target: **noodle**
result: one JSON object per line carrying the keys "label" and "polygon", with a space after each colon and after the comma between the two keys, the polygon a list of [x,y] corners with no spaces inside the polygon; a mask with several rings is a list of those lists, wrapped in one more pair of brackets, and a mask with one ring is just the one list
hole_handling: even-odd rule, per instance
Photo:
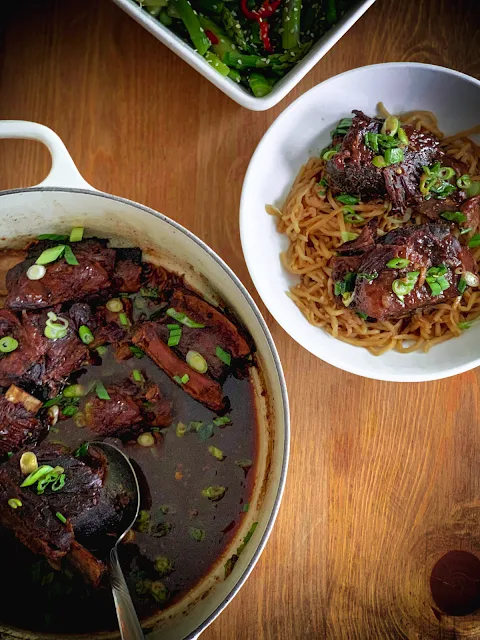
{"label": "noodle", "polygon": [[[298,174],[281,211],[269,205],[266,211],[278,218],[278,231],[287,235],[290,242],[288,249],[281,256],[282,265],[291,273],[300,277],[300,282],[287,293],[311,324],[323,329],[336,338],[352,345],[365,347],[375,356],[393,349],[404,354],[419,350],[426,352],[433,346],[461,334],[459,323],[469,323],[480,318],[480,292],[467,289],[463,296],[449,302],[443,302],[426,310],[419,310],[405,318],[373,322],[363,320],[352,310],[338,303],[335,297],[330,260],[342,243],[342,232],[359,232],[361,227],[345,220],[342,205],[336,202],[330,190],[318,184],[319,180],[326,177],[324,159],[311,157]],[[432,133],[438,137],[446,154],[465,163],[472,179],[480,180],[480,147],[466,136],[480,132],[480,126],[453,136],[445,137],[439,129],[435,114],[428,111],[415,111],[403,114],[400,118],[402,122]],[[408,209],[403,218],[390,217],[391,203],[386,199],[378,198],[350,206],[354,211],[360,213],[366,224],[375,217],[378,221],[378,234],[382,235],[405,224],[420,224],[426,220],[423,216]],[[378,109],[383,117],[390,115],[381,102]],[[480,248],[472,252],[476,260],[480,260]]]}

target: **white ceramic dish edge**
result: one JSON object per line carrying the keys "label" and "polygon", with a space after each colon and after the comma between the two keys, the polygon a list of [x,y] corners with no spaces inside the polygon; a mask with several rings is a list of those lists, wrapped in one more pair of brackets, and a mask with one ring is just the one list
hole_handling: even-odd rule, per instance
{"label": "white ceramic dish edge", "polygon": [[139,6],[134,0],[112,0],[151,34],[233,100],[249,110],[258,111],[268,110],[282,100],[323,57],[337,42],[362,16],[376,0],[362,0],[356,8],[348,11],[346,15],[315,44],[305,58],[280,80],[269,95],[259,98],[252,95],[244,88],[218,73],[196,51],[170,30],[153,17],[143,10]]}
{"label": "white ceramic dish edge", "polygon": [[[359,98],[355,98],[355,89],[363,85],[358,81],[362,74],[373,74],[380,87],[384,91],[382,72],[403,71],[412,75],[422,71],[443,74],[449,78],[480,88],[480,81],[456,71],[437,66],[418,63],[384,63],[351,70],[324,81],[304,94],[294,102],[272,123],[255,150],[245,176],[240,205],[240,231],[245,260],[256,289],[272,315],[288,334],[311,353],[328,363],[351,373],[373,379],[397,382],[421,382],[449,377],[469,370],[480,365],[480,357],[469,355],[478,351],[472,342],[465,346],[465,340],[472,341],[473,327],[458,338],[435,347],[427,354],[398,354],[400,367],[390,366],[384,356],[374,357],[363,349],[342,343],[310,324],[285,294],[286,289],[297,281],[293,276],[288,275],[280,264],[279,253],[287,248],[286,238],[275,231],[273,219],[267,224],[263,218],[257,236],[262,238],[262,268],[257,257],[260,247],[252,239],[254,228],[258,228],[259,216],[270,217],[263,211],[266,203],[281,205],[300,167],[317,148],[305,147],[301,153],[296,140],[289,149],[285,140],[282,147],[274,139],[287,136],[291,131],[293,116],[298,112],[297,120],[301,123],[307,105],[316,97],[321,102],[325,100],[324,90],[331,90],[328,100],[342,99],[349,92],[354,96],[349,99],[350,108],[341,110],[339,117],[347,116],[351,108],[366,108],[360,102],[367,100],[368,90],[358,89]],[[328,133],[335,121],[323,122],[319,111],[315,142],[322,142],[318,148],[328,143]],[[255,175],[261,169],[263,184],[274,183],[273,196],[261,204],[257,195],[261,191]],[[458,364],[445,362],[443,354],[447,348],[455,351],[455,347],[462,345],[464,362]],[[274,157],[291,166],[290,181],[285,182],[283,175],[279,178],[278,163],[274,166],[266,159]],[[454,103],[455,97],[449,96],[444,102]],[[422,88],[425,96],[429,89],[427,82]],[[381,95],[387,101],[389,88]],[[426,367],[426,356],[433,365]],[[478,124],[478,118],[466,126]],[[268,271],[264,267],[266,259],[269,264]],[[422,102],[422,91],[417,99]],[[416,364],[408,367],[408,361]],[[264,237],[269,238],[265,246]],[[438,368],[434,359],[439,361]]]}
{"label": "white ceramic dish edge", "polygon": [[[151,225],[161,227],[160,222],[168,229],[174,243],[195,246],[197,251],[196,262],[205,264],[205,270],[212,269],[222,281],[233,285],[228,295],[237,298],[242,313],[252,319],[249,328],[257,334],[256,340],[260,355],[265,362],[264,370],[272,395],[272,403],[275,413],[275,444],[272,456],[271,475],[265,490],[264,507],[258,514],[258,526],[230,576],[218,588],[218,580],[214,580],[211,585],[218,589],[216,594],[210,587],[203,598],[192,603],[187,615],[180,612],[178,625],[169,630],[154,631],[150,637],[154,640],[160,636],[163,640],[195,639],[223,610],[243,585],[257,562],[269,537],[279,509],[286,479],[289,451],[290,422],[287,389],[279,357],[267,326],[249,293],[229,267],[206,244],[185,228],[154,210],[129,200],[95,190],[81,176],[61,139],[50,129],[37,123],[20,121],[0,121],[0,138],[13,138],[37,140],[46,145],[52,156],[52,167],[46,179],[34,187],[0,192],[0,212],[3,217],[6,210],[7,232],[14,233],[12,229],[23,226],[23,212],[32,223],[23,231],[29,236],[39,233],[49,210],[62,210],[61,199],[80,200],[72,217],[63,218],[63,225],[81,224],[86,218],[85,205],[94,197],[97,219],[105,218],[104,227],[110,229],[109,212],[119,210],[118,216],[120,220],[124,210],[137,215],[134,225],[141,225],[142,216],[146,221],[157,220]],[[9,630],[8,637],[33,638],[38,636]],[[34,213],[29,219],[29,205]],[[2,245],[9,241],[5,239],[6,233],[2,239]],[[42,638],[54,638],[43,634]],[[72,640],[75,636],[64,636]],[[85,640],[87,636],[76,636]]]}

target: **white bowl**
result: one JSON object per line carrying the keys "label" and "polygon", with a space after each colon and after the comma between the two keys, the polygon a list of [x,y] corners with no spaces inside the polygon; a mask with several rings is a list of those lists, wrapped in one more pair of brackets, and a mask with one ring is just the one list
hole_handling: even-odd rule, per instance
{"label": "white bowl", "polygon": [[258,145],[247,170],[242,193],[240,215],[241,241],[248,269],[259,294],[271,313],[288,334],[313,354],[325,361],[346,371],[370,378],[393,381],[425,381],[443,378],[474,368],[480,364],[480,322],[458,337],[434,347],[426,354],[417,352],[406,354],[391,351],[379,356],[373,356],[366,349],[343,343],[310,324],[285,293],[298,280],[281,267],[279,255],[288,245],[287,238],[277,232],[274,218],[264,211],[267,203],[281,207],[300,167],[330,141],[329,132],[342,117],[349,116],[352,109],[360,109],[370,115],[376,114],[376,104],[381,101],[394,113],[417,109],[432,110],[437,114],[441,129],[448,135],[480,124],[480,81],[443,67],[412,63],[387,63],[359,68],[334,77],[316,86],[294,102],[271,126]]}
{"label": "white bowl", "polygon": [[314,66],[359,19],[376,0],[359,0],[356,6],[349,10],[336,25],[325,34],[312,48],[305,58],[301,61],[278,82],[269,95],[261,98],[254,97],[246,88],[237,84],[229,78],[223,76],[210,66],[206,60],[174,33],[140,7],[138,3],[133,0],[112,0],[156,38],[185,61],[229,97],[242,106],[253,111],[262,111],[271,108],[286,96]]}

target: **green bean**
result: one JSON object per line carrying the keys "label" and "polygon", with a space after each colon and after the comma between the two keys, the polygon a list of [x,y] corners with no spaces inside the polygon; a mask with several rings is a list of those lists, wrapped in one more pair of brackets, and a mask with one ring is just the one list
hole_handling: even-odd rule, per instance
{"label": "green bean", "polygon": [[189,0],[173,0],[174,5],[189,34],[195,49],[203,56],[207,52],[211,45],[210,41],[206,35],[201,25],[197,14],[192,7]]}
{"label": "green bean", "polygon": [[289,50],[298,47],[300,38],[300,24],[302,4],[302,0],[287,0],[284,5],[282,24],[283,31],[282,36],[282,44],[284,49]]}
{"label": "green bean", "polygon": [[257,72],[252,72],[248,78],[249,85],[255,97],[262,97],[270,93],[272,88],[270,84],[266,78],[261,74]]}

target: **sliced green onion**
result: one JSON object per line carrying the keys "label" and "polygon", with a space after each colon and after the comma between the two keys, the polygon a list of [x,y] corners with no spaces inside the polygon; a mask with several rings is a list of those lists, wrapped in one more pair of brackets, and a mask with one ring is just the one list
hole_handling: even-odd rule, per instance
{"label": "sliced green onion", "polygon": [[23,453],[20,459],[20,467],[22,474],[26,476],[29,475],[37,470],[39,465],[38,464],[37,456],[32,452],[28,451]]}
{"label": "sliced green onion", "polygon": [[219,416],[212,421],[215,426],[223,427],[224,426],[231,423],[231,418],[228,416]]}
{"label": "sliced green onion", "polygon": [[14,351],[18,348],[19,344],[17,340],[10,336],[5,336],[0,339],[0,353],[9,353]]}
{"label": "sliced green onion", "polygon": [[106,306],[107,310],[112,311],[110,312],[118,313],[122,311],[124,307],[122,301],[118,298],[113,298],[106,303]]}
{"label": "sliced green onion", "polygon": [[63,242],[67,241],[69,237],[68,235],[58,234],[42,234],[38,236],[37,237],[38,240],[50,240],[64,243]]}
{"label": "sliced green onion", "polygon": [[322,156],[321,156],[324,161],[328,161],[332,158],[337,154],[337,151],[333,149],[329,149],[329,150],[323,153]]}
{"label": "sliced green onion", "polygon": [[442,168],[438,171],[438,175],[441,179],[446,181],[450,179],[455,176],[455,172],[453,168],[451,167],[440,167]]}
{"label": "sliced green onion", "polygon": [[385,120],[381,129],[381,134],[394,136],[397,132],[399,127],[399,121],[397,117],[393,116],[388,116]]}
{"label": "sliced green onion", "polygon": [[37,265],[43,265],[48,264],[56,260],[61,257],[65,250],[66,245],[62,244],[50,248],[43,251],[37,259],[36,262]]}
{"label": "sliced green onion", "polygon": [[33,281],[42,279],[45,275],[46,274],[46,270],[45,266],[41,265],[33,264],[35,265],[30,266],[26,273],[28,279]]}
{"label": "sliced green onion", "polygon": [[385,162],[387,166],[400,163],[404,160],[404,154],[403,150],[397,147],[398,148],[390,148],[385,150],[384,155]]}
{"label": "sliced green onion", "polygon": [[66,524],[67,520],[63,514],[59,512],[56,512],[56,517],[64,524]]}
{"label": "sliced green onion", "polygon": [[101,345],[97,347],[96,350],[100,357],[106,354],[108,350],[108,347],[104,345]]}
{"label": "sliced green onion", "polygon": [[475,234],[470,240],[468,244],[468,247],[471,248],[475,248],[479,246],[480,246],[480,234]]}
{"label": "sliced green onion", "polygon": [[402,279],[398,279],[393,281],[392,285],[392,289],[396,296],[403,302],[404,296],[410,293],[413,289],[418,279],[420,271],[416,271],[407,273],[406,277]]}
{"label": "sliced green onion", "polygon": [[179,345],[181,338],[181,334],[178,334],[174,335],[170,335],[167,344],[170,347],[174,347]]}
{"label": "sliced green onion", "polygon": [[357,274],[357,279],[361,280],[363,279],[368,281],[372,281],[378,277],[378,273],[374,272],[375,273],[367,273],[361,272]]}
{"label": "sliced green onion", "polygon": [[448,271],[448,267],[446,265],[442,264],[437,266],[431,267],[427,270],[426,275],[428,277],[437,277],[445,275]]}
{"label": "sliced green onion", "polygon": [[468,321],[466,322],[459,322],[457,325],[459,329],[464,330],[465,330],[471,327],[473,323]]}
{"label": "sliced green onion", "polygon": [[87,345],[94,341],[94,337],[92,331],[87,326],[83,325],[79,327],[79,335],[82,342]]}
{"label": "sliced green onion", "polygon": [[70,242],[78,242],[82,240],[83,239],[84,227],[75,227],[71,229],[70,236],[69,238]]}
{"label": "sliced green onion", "polygon": [[129,348],[132,353],[136,358],[140,359],[144,357],[145,355],[144,351],[135,345],[129,345]]}
{"label": "sliced green onion", "polygon": [[377,153],[379,151],[378,138],[378,134],[369,132],[365,134],[364,138],[364,142],[367,147]]}
{"label": "sliced green onion", "polygon": [[184,374],[181,378],[182,385],[183,384],[187,384],[189,382],[190,378],[188,374]]}
{"label": "sliced green onion", "polygon": [[190,328],[204,328],[205,325],[197,322],[188,317],[185,313],[177,312],[174,308],[170,308],[166,310],[166,314],[181,323]]}
{"label": "sliced green onion", "polygon": [[83,397],[86,393],[86,388],[79,384],[73,384],[75,385],[70,385],[66,387],[63,391],[63,396],[67,398],[72,398]]}
{"label": "sliced green onion", "polygon": [[132,371],[132,375],[135,382],[139,382],[141,383],[145,382],[145,379],[141,372],[137,369],[135,369]]}
{"label": "sliced green onion", "polygon": [[126,326],[128,326],[129,322],[129,321],[126,314],[122,312],[123,313],[119,313],[119,318],[121,325]]}
{"label": "sliced green onion", "polygon": [[384,156],[380,155],[378,155],[373,158],[372,163],[372,164],[378,168],[382,168],[386,166],[387,166]]}
{"label": "sliced green onion", "polygon": [[468,197],[472,197],[478,195],[480,195],[480,180],[475,180],[477,181],[472,181],[470,186],[469,187],[465,189],[465,191]]}
{"label": "sliced green onion", "polygon": [[440,284],[435,280],[431,280],[427,278],[426,280],[429,285],[431,292],[433,296],[437,296],[441,294],[442,293],[442,289]]}
{"label": "sliced green onion", "polygon": [[186,435],[187,432],[188,434],[189,429],[187,425],[181,422],[178,422],[176,426],[176,433],[177,437],[182,437]]}
{"label": "sliced green onion", "polygon": [[204,374],[208,369],[208,365],[206,360],[198,351],[189,350],[186,356],[186,360],[187,364],[200,373]]}
{"label": "sliced green onion", "polygon": [[226,351],[221,347],[217,345],[216,348],[216,355],[222,362],[228,366],[230,366],[231,362],[231,354]]}
{"label": "sliced green onion", "polygon": [[348,205],[355,205],[359,203],[359,199],[356,197],[348,194],[342,193],[341,195],[336,197],[335,199],[343,204]]}
{"label": "sliced green onion", "polygon": [[396,269],[402,269],[406,267],[410,264],[410,260],[405,258],[395,258],[391,260],[385,265],[389,268]]}
{"label": "sliced green onion", "polygon": [[106,400],[110,400],[110,397],[102,381],[97,381],[95,385],[95,390],[97,395],[99,399]]}
{"label": "sliced green onion", "polygon": [[48,338],[53,340],[64,338],[67,334],[67,330],[69,325],[69,321],[63,318],[59,317],[53,312],[48,312],[47,317],[46,326],[44,330],[44,335]]}
{"label": "sliced green onion", "polygon": [[473,229],[473,227],[469,227],[471,228],[462,229],[460,232],[460,235],[463,235],[468,233],[472,231]]}
{"label": "sliced green onion", "polygon": [[355,240],[357,237],[358,239],[359,234],[352,232],[342,231],[341,234],[341,238],[343,243]]}
{"label": "sliced green onion", "polygon": [[75,266],[79,264],[70,246],[66,244],[64,254],[65,261],[66,259],[67,264],[74,266]]}
{"label": "sliced green onion", "polygon": [[49,474],[53,469],[53,467],[49,465],[41,465],[39,468],[28,475],[20,486],[21,488],[31,486],[35,484],[45,476]]}
{"label": "sliced green onion", "polygon": [[12,498],[8,500],[8,505],[13,509],[17,509],[17,508],[22,506],[22,501],[17,498]]}
{"label": "sliced green onion", "polygon": [[402,127],[399,127],[397,133],[398,138],[401,143],[407,145],[409,144],[409,139],[404,130]]}
{"label": "sliced green onion", "polygon": [[341,209],[343,209],[343,213],[345,221],[353,223],[358,222],[358,223],[363,222],[364,222],[365,219],[359,213],[355,212],[352,208],[348,206],[345,206]]}
{"label": "sliced green onion", "polygon": [[77,407],[73,405],[68,405],[62,409],[62,414],[67,417],[71,417],[75,415],[78,411],[78,407]]}
{"label": "sliced green onion", "polygon": [[479,286],[479,276],[476,274],[468,271],[464,273],[464,278],[468,286],[475,287]]}
{"label": "sliced green onion", "polygon": [[208,449],[209,453],[219,461],[223,461],[225,458],[225,456],[222,450],[214,446],[209,446]]}
{"label": "sliced green onion", "polygon": [[58,476],[56,480],[52,483],[51,490],[55,492],[60,490],[64,487],[65,483],[65,477],[66,479],[65,473],[63,473]]}
{"label": "sliced green onion", "polygon": [[158,298],[158,288],[154,287],[142,287],[140,290],[140,295],[144,297],[153,298]]}
{"label": "sliced green onion", "polygon": [[441,217],[449,221],[451,221],[460,224],[466,221],[466,219],[467,219],[465,215],[459,211],[452,212],[448,211],[440,213],[440,217]]}
{"label": "sliced green onion", "polygon": [[177,324],[173,323],[174,324],[168,324],[166,325],[167,327],[170,331],[171,333],[174,330],[180,329],[181,331],[181,327]]}
{"label": "sliced green onion", "polygon": [[465,292],[467,285],[466,281],[463,277],[461,278],[460,278],[458,283],[457,286],[458,291],[462,294]]}
{"label": "sliced green onion", "polygon": [[363,320],[367,320],[368,319],[368,315],[362,312],[358,311],[357,310],[356,314],[359,318]]}
{"label": "sliced green onion", "polygon": [[202,495],[207,498],[213,501],[220,500],[225,494],[226,488],[222,486],[211,486],[202,490]]}
{"label": "sliced green onion", "polygon": [[154,436],[150,433],[142,433],[137,439],[137,443],[145,447],[150,447],[154,445],[155,444],[155,440]]}

